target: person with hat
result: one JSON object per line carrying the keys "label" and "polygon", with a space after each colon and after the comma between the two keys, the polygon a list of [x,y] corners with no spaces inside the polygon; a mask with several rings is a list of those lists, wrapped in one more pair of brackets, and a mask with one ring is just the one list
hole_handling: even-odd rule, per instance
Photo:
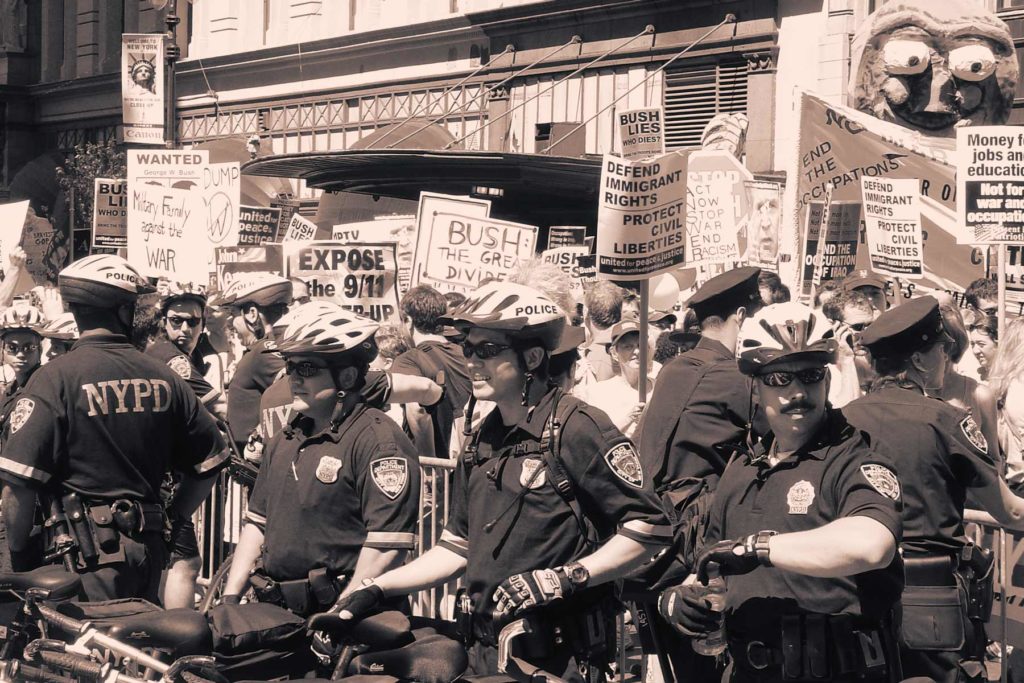
{"label": "person with hat", "polygon": [[857,291],[867,296],[877,313],[882,313],[889,309],[889,304],[886,294],[888,283],[883,277],[870,270],[862,269],[852,271],[841,281],[842,288],[846,291]]}
{"label": "person with hat", "polygon": [[642,372],[640,366],[640,335],[638,321],[628,318],[612,326],[609,352],[620,368],[621,373],[607,380],[584,387],[577,394],[580,399],[604,411],[619,430],[627,436],[632,437],[642,414],[645,404],[638,401],[638,393],[641,377],[645,378],[648,393],[653,389],[654,378],[649,373],[654,359],[648,354],[648,372]]}
{"label": "person with hat", "polygon": [[141,275],[121,257],[94,254],[61,270],[58,280],[61,297],[69,305],[81,334],[71,351],[36,370],[16,402],[3,434],[0,476],[4,482],[3,510],[12,558],[25,549],[35,517],[37,495],[42,497],[42,509],[49,518],[45,527],[47,554],[59,558],[82,575],[84,595],[91,600],[139,597],[157,602],[160,575],[168,560],[164,534],[166,515],[159,491],[164,474],[173,469],[184,475],[174,506],[176,514],[189,517],[209,493],[228,455],[214,418],[200,404],[191,388],[171,368],[137,351],[128,340],[137,296],[149,289]]}
{"label": "person with hat", "polygon": [[878,378],[868,394],[848,404],[843,411],[852,424],[869,434],[873,448],[891,458],[898,468],[904,501],[902,551],[906,569],[901,650],[905,676],[923,676],[938,681],[958,681],[965,675],[980,675],[984,644],[979,627],[988,617],[991,604],[967,599],[984,593],[984,554],[969,544],[964,531],[964,505],[968,492],[999,522],[1017,529],[1024,528],[1024,500],[1011,492],[997,470],[997,444],[989,444],[973,415],[931,396],[942,390],[948,358],[945,347],[951,341],[944,329],[937,299],[924,295],[885,312],[865,329],[860,341],[870,353]]}
{"label": "person with hat", "polygon": [[278,351],[284,358],[296,413],[291,422],[268,442],[246,514],[246,520],[223,593],[234,602],[251,582],[260,601],[277,603],[302,616],[322,611],[366,580],[402,563],[415,542],[421,476],[415,449],[401,429],[382,412],[367,405],[361,392],[370,364],[378,354],[374,337],[379,325],[336,304],[310,302],[289,313],[291,323],[279,340]]}
{"label": "person with hat", "polygon": [[719,614],[708,609],[708,590],[693,582],[667,590],[659,601],[661,614],[687,634],[717,633],[724,617],[725,640],[733,663],[732,683],[784,681],[889,682],[901,680],[893,616],[902,586],[902,568],[896,546],[901,534],[901,479],[889,458],[873,449],[868,437],[850,425],[841,412],[828,404],[829,366],[836,361],[838,344],[824,315],[798,303],[772,304],[744,322],[738,336],[739,369],[752,379],[759,407],[764,411],[767,430],[725,468],[715,492],[706,537],[693,571],[701,583],[724,580],[724,606]]}
{"label": "person with hat", "polygon": [[[631,442],[616,429],[602,412],[550,385],[549,357],[560,345],[567,319],[558,305],[532,288],[507,282],[493,282],[479,288],[448,316],[451,324],[467,333],[463,345],[476,399],[494,401],[495,407],[470,438],[455,473],[450,517],[439,544],[411,563],[378,577],[337,605],[342,618],[354,618],[375,609],[382,600],[446,582],[464,573],[469,606],[461,608],[461,634],[469,647],[469,674],[486,675],[506,671],[511,677],[553,675],[568,681],[597,680],[610,658],[616,612],[611,583],[643,564],[669,541],[666,520]],[[504,640],[505,661],[499,661],[499,636],[504,625],[526,618],[514,639]]]}
{"label": "person with hat", "polygon": [[79,331],[73,315],[70,311],[61,314],[48,321],[39,332],[42,337],[47,340],[44,362],[48,362],[68,352],[79,337]]}
{"label": "person with hat", "polygon": [[6,421],[15,398],[23,389],[31,376],[40,366],[42,355],[42,330],[46,321],[40,309],[23,302],[16,302],[0,313],[0,342],[5,366],[9,367],[13,372],[13,377],[0,388],[0,426]]}

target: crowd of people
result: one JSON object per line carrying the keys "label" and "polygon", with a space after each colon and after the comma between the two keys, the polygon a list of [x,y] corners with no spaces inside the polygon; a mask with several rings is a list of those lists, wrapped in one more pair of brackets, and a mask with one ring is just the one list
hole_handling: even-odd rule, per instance
{"label": "crowd of people", "polygon": [[[327,301],[311,300],[305,282],[269,273],[252,274],[215,293],[197,284],[147,280],[117,255],[93,255],[64,268],[57,285],[15,297],[0,284],[0,340],[3,352],[0,465],[6,561],[16,571],[31,569],[47,558],[82,574],[85,600],[141,597],[171,607],[192,607],[201,558],[192,519],[233,453],[260,467],[225,585],[223,604],[273,603],[301,616],[332,610],[349,620],[384,608],[407,609],[409,594],[463,578],[453,617],[469,656],[469,672],[529,678],[543,671],[566,680],[600,680],[609,667],[624,599],[650,632],[640,641],[664,680],[811,681],[963,680],[984,677],[993,559],[965,536],[964,505],[984,510],[1004,526],[1024,530],[1024,399],[1024,322],[1014,319],[999,329],[994,281],[974,281],[959,305],[947,294],[906,299],[884,278],[864,270],[818,287],[809,306],[798,302],[776,274],[749,267],[732,269],[645,316],[650,329],[644,334],[636,291],[602,279],[587,285],[578,303],[568,273],[539,260],[522,263],[509,280],[485,282],[464,296],[415,285],[401,297],[401,320],[381,324]],[[421,516],[421,464],[423,458],[451,460],[450,508],[437,544],[413,559]],[[499,648],[504,626],[525,619],[514,654]]]}

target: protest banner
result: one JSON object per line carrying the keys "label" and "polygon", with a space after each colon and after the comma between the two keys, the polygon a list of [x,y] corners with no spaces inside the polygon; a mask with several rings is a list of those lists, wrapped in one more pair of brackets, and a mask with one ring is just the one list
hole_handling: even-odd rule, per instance
{"label": "protest banner", "polygon": [[240,166],[238,162],[206,164],[202,170],[202,181],[200,186],[205,207],[208,246],[207,253],[210,272],[214,271],[214,248],[221,246],[232,246],[238,244],[241,182]]}
{"label": "protest banner", "polygon": [[[821,281],[842,280],[850,271],[855,269],[859,240],[861,206],[859,202],[841,201],[833,201],[827,211],[825,203],[816,201],[809,204],[807,227],[805,233],[803,259],[803,293],[808,296],[812,290],[812,283],[816,278]],[[822,223],[826,213],[828,222],[825,237],[824,245],[820,245]],[[816,276],[815,271],[819,261],[820,254],[820,267]]]}
{"label": "protest banner", "polygon": [[598,214],[597,245],[597,277],[629,281],[642,280],[677,267],[685,260],[687,153],[673,152],[648,161],[630,162],[608,154],[603,157]]}
{"label": "protest banner", "polygon": [[412,215],[399,215],[397,216],[380,216],[371,221],[363,221],[334,225],[332,229],[332,240],[346,241],[395,242],[397,251],[399,290],[403,295],[410,288],[415,250],[416,234],[416,217]]}
{"label": "protest banner", "polygon": [[399,299],[397,283],[397,268],[396,247],[395,243],[345,243],[337,241],[317,241],[309,242],[294,241],[282,243],[287,277],[298,277],[308,283],[311,298],[333,301],[354,312],[380,322],[397,319]]}
{"label": "protest banner", "polygon": [[964,244],[1005,244],[1024,241],[1024,133],[1019,133],[1017,126],[971,126],[957,129],[957,194],[961,198],[959,218],[966,231],[962,238]]}
{"label": "protest banner", "polygon": [[310,221],[299,214],[293,214],[282,238],[282,242],[295,241],[311,241],[315,239],[317,228],[316,224]]}
{"label": "protest banner", "polygon": [[202,182],[203,170],[209,163],[209,150],[163,150],[127,149],[127,176],[129,193],[135,187],[141,184],[158,185],[186,189],[197,186]]}
{"label": "protest banner", "polygon": [[[778,272],[781,255],[781,230],[782,187],[780,183],[764,181],[749,181],[744,184],[751,209],[743,222],[746,245],[743,260],[746,264]],[[784,254],[788,259],[792,259],[792,254]]]}
{"label": "protest banner", "polygon": [[878,273],[901,277],[917,278],[923,276],[923,242],[919,201],[920,182],[916,179],[877,179],[861,177],[865,226],[871,269]]}
{"label": "protest banner", "polygon": [[571,245],[549,249],[542,252],[542,260],[558,267],[570,277],[570,291],[574,299],[581,300],[583,292],[580,276],[579,260],[589,255],[589,248],[584,245]]}
{"label": "protest banner", "polygon": [[429,251],[427,245],[434,230],[434,224],[438,214],[446,213],[476,218],[485,218],[489,216],[491,201],[466,196],[448,195],[437,193],[421,192],[418,205],[416,220],[416,240],[412,278],[412,285],[420,284],[421,274],[427,265],[424,260]]}
{"label": "protest banner", "polygon": [[433,218],[430,232],[417,243],[424,251],[417,251],[416,263],[424,265],[418,276],[421,284],[428,284],[442,291],[469,292],[476,288],[481,280],[490,278],[504,280],[520,261],[534,257],[538,227],[488,218],[438,212]]}
{"label": "protest banner", "polygon": [[164,89],[164,34],[122,34],[121,84],[123,128],[124,142],[128,144],[164,144]]}
{"label": "protest banner", "polygon": [[298,212],[301,203],[297,200],[289,199],[275,199],[270,202],[270,208],[281,208],[281,215],[278,226],[277,235],[274,241],[279,241],[285,233],[293,215]]}
{"label": "protest banner", "polygon": [[127,260],[145,276],[166,277],[173,281],[207,283],[209,276],[206,256],[196,257],[197,245],[207,245],[203,199],[198,193],[177,188],[143,184],[131,187],[128,205],[127,228]]}
{"label": "protest banner", "polygon": [[253,246],[275,241],[277,234],[281,212],[280,208],[257,207],[241,205],[239,212],[239,225],[237,242],[239,246]]}
{"label": "protest banner", "polygon": [[662,106],[624,111],[617,114],[617,120],[621,145],[622,158],[632,161],[664,154],[664,114]]}
{"label": "protest banner", "polygon": [[240,246],[220,247],[216,249],[216,282],[219,289],[223,291],[240,277],[243,278],[250,273],[268,272],[279,275],[284,273],[282,246],[280,243],[267,243],[259,246]]}
{"label": "protest banner", "polygon": [[586,226],[550,226],[548,232],[547,249],[553,249],[561,247],[574,246],[586,246]]}
{"label": "protest banner", "polygon": [[725,179],[716,179],[706,182],[688,183],[687,194],[687,241],[686,266],[695,266],[719,263],[730,263],[739,259],[740,254],[737,239],[737,227],[732,183]]}
{"label": "protest banner", "polygon": [[93,226],[91,243],[93,248],[122,248],[127,246],[126,228],[127,214],[127,181],[123,179],[96,178],[94,182]]}

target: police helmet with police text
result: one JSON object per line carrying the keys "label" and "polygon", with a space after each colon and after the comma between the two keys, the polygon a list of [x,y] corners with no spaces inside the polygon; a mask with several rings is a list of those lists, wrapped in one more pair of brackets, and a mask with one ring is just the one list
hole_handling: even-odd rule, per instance
{"label": "police helmet with police text", "polygon": [[550,299],[534,289],[523,285],[507,282],[493,282],[482,286],[470,294],[466,300],[440,321],[466,332],[473,328],[488,329],[504,333],[512,340],[535,341],[550,352],[558,347],[567,322],[563,310]]}
{"label": "police helmet with police text", "polygon": [[45,323],[45,317],[41,311],[34,306],[21,303],[15,303],[4,310],[0,315],[0,337],[10,332],[19,331],[29,331],[41,336],[41,331]]}
{"label": "police helmet with police text", "polygon": [[284,277],[267,272],[247,274],[235,280],[225,290],[213,303],[217,305],[227,305],[241,307],[251,304],[262,308],[275,305],[288,305],[292,300],[292,282]]}
{"label": "police helmet with police text", "polygon": [[39,330],[40,334],[45,338],[66,341],[71,341],[79,339],[79,332],[77,324],[71,312],[65,312],[49,321]]}
{"label": "police helmet with police text", "polygon": [[737,346],[739,371],[749,375],[757,374],[770,364],[793,360],[815,360],[824,365],[836,362],[838,347],[833,330],[827,318],[817,311],[797,302],[787,302],[767,306],[751,317],[744,320],[739,332]]}
{"label": "police helmet with police text", "polygon": [[116,255],[105,254],[90,256],[72,263],[60,272],[58,278],[59,293],[65,302],[81,304],[99,308],[115,308],[122,305],[133,304],[139,295],[156,291],[140,273],[124,259]]}
{"label": "police helmet with police text", "polygon": [[334,303],[318,301],[297,306],[289,315],[290,321],[277,343],[277,349],[283,356],[314,354],[350,358],[354,356],[366,362],[372,361],[378,355],[374,336],[379,326],[374,320],[356,314]]}

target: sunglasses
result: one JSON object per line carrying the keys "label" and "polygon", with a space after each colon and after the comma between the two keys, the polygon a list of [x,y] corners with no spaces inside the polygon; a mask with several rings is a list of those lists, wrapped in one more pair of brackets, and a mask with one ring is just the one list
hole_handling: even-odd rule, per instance
{"label": "sunglasses", "polygon": [[41,347],[37,344],[32,343],[20,345],[16,343],[5,343],[4,346],[5,351],[13,355],[16,355],[23,352],[26,353],[31,353],[36,351]]}
{"label": "sunglasses", "polygon": [[186,323],[188,323],[190,327],[195,328],[200,324],[200,320],[195,318],[186,318],[178,316],[167,316],[166,320],[169,325],[174,328],[179,329]]}
{"label": "sunglasses", "polygon": [[285,372],[289,375],[296,374],[304,378],[310,378],[315,376],[320,372],[327,369],[327,366],[318,364],[311,361],[303,361],[299,362],[285,361]]}
{"label": "sunglasses", "polygon": [[784,387],[790,385],[794,379],[799,379],[802,384],[807,385],[812,385],[820,383],[825,377],[828,372],[827,368],[822,368],[816,367],[797,371],[781,371],[769,372],[757,375],[757,377],[765,386],[774,387]]}
{"label": "sunglasses", "polygon": [[475,355],[478,359],[483,360],[491,359],[499,355],[505,351],[513,348],[508,345],[500,344],[489,342],[484,342],[475,345],[467,342],[462,342],[462,349],[464,357],[468,359]]}
{"label": "sunglasses", "polygon": [[852,330],[858,332],[862,332],[865,328],[871,324],[870,322],[859,322],[857,323],[852,323],[847,326]]}

